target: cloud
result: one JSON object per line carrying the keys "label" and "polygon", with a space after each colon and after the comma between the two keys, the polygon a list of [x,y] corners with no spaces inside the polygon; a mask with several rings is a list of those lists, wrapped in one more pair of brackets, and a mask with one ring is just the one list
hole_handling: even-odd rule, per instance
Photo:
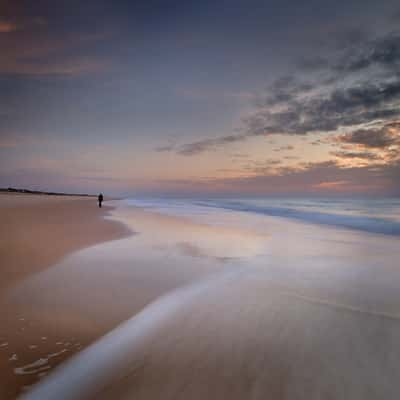
{"label": "cloud", "polygon": [[[400,116],[400,79],[392,81],[376,83],[365,82],[345,88],[335,89],[330,93],[322,95],[318,94],[309,96],[306,100],[294,99],[287,103],[284,110],[274,111],[264,106],[247,118],[243,119],[245,132],[229,135],[214,139],[207,139],[182,145],[177,149],[177,153],[186,156],[196,155],[206,151],[213,150],[217,147],[243,141],[249,137],[278,134],[288,134],[303,135],[315,132],[332,132],[342,127],[359,125],[378,120],[386,120]],[[290,146],[276,150],[291,150]],[[167,149],[172,151],[173,147]]]}
{"label": "cloud", "polygon": [[393,123],[388,123],[381,127],[376,129],[360,129],[349,133],[343,134],[337,137],[336,140],[341,143],[348,144],[355,144],[367,147],[368,148],[386,148],[396,144],[400,144],[400,122],[391,122]]}
{"label": "cloud", "polygon": [[[29,17],[21,16],[9,21],[0,21],[0,46],[2,50],[0,56],[0,75],[31,75],[35,76],[42,75],[63,75],[74,76],[89,73],[102,71],[109,67],[109,62],[95,53],[95,44],[105,38],[109,33],[108,31],[96,32],[84,32],[64,31],[55,29],[53,25],[48,25],[46,19],[39,17]],[[12,35],[1,34],[14,32]]]}
{"label": "cloud", "polygon": [[294,146],[290,145],[285,145],[287,146],[282,146],[273,150],[274,152],[289,151],[294,149]]}
{"label": "cloud", "polygon": [[[7,17],[0,18],[0,34],[5,34],[17,32],[21,32],[25,30],[28,30],[47,25],[47,20],[40,16],[27,16],[17,15],[11,11],[11,14]],[[2,4],[2,8],[5,6]]]}
{"label": "cloud", "polygon": [[312,90],[314,87],[311,83],[307,82],[299,81],[292,76],[286,76],[278,79],[267,89],[266,97],[262,100],[258,99],[257,104],[263,107],[266,106],[274,106],[286,103],[296,98],[300,94],[304,94]]}
{"label": "cloud", "polygon": [[207,139],[203,140],[182,145],[177,149],[177,153],[181,155],[188,156],[196,155],[206,151],[215,150],[217,147],[242,141],[246,139],[246,137],[240,134],[238,135],[228,135],[224,136],[214,139]]}
{"label": "cloud", "polygon": [[332,151],[330,154],[335,157],[343,167],[366,166],[373,164],[387,167],[397,164],[400,160],[400,122],[395,121],[372,128],[366,129],[359,129],[336,136],[332,140],[332,144],[339,147],[340,151]]}
{"label": "cloud", "polygon": [[337,88],[328,93],[311,95],[306,99],[294,99],[287,103],[284,108],[278,111],[265,107],[260,108],[256,113],[244,120],[248,135],[277,134],[305,134],[315,132],[329,132],[334,131],[341,127],[368,123],[374,120],[392,118],[400,115],[400,79],[376,83],[363,82],[346,88]]}
{"label": "cloud", "polygon": [[331,154],[335,156],[335,157],[347,159],[352,159],[356,158],[357,159],[376,160],[380,160],[383,158],[377,154],[372,152],[368,152],[364,151],[365,152],[351,152],[341,151],[337,151],[335,152],[331,152]]}
{"label": "cloud", "polygon": [[[358,33],[355,39],[349,40],[352,44],[340,51],[332,51],[331,59],[316,56],[313,67],[321,70],[321,74],[312,74],[308,77],[284,76],[274,81],[260,98],[254,102],[255,108],[252,113],[242,119],[242,126],[236,134],[196,141],[173,148],[166,147],[165,151],[175,151],[181,155],[190,156],[213,150],[219,147],[246,140],[250,137],[279,134],[290,135],[306,135],[310,133],[332,133],[344,128],[360,132],[354,135],[354,140],[361,139],[361,126],[375,122],[386,124],[400,116],[400,71],[397,67],[400,60],[400,33],[392,33],[370,40]],[[384,72],[368,71],[373,64],[384,68]],[[374,133],[371,130],[371,139],[364,139],[372,144]],[[291,150],[283,147],[274,151]],[[355,43],[360,50],[354,53]],[[321,144],[321,141],[313,141],[313,145]],[[386,141],[381,134],[379,140]],[[309,65],[303,69],[309,72]]]}
{"label": "cloud", "polygon": [[281,168],[282,160],[278,159],[265,159],[267,160],[259,161],[249,161],[242,169],[246,171],[249,173],[258,175],[261,174],[267,174],[271,175],[278,174]]}
{"label": "cloud", "polygon": [[322,142],[318,140],[311,142],[311,145],[316,146],[318,146],[322,144]]}
{"label": "cloud", "polygon": [[5,33],[15,32],[18,28],[17,24],[13,22],[5,21],[0,20],[0,34]]}
{"label": "cloud", "polygon": [[262,194],[288,194],[292,193],[301,194],[358,194],[370,193],[382,195],[400,195],[400,161],[389,165],[381,165],[373,164],[366,166],[344,167],[334,160],[320,162],[309,162],[293,167],[278,167],[273,171],[266,169],[250,175],[243,175],[239,177],[230,177],[208,178],[193,180],[179,180],[163,181],[158,184],[162,186],[174,184],[173,190],[206,193],[230,193],[239,195],[243,193]]}
{"label": "cloud", "polygon": [[333,160],[323,162],[305,163],[297,167],[282,167],[278,173],[271,174],[267,172],[248,177],[223,179],[215,182],[215,187],[225,191],[229,191],[237,193],[243,192],[254,193],[346,193],[363,193],[392,194],[396,195],[400,194],[400,161],[390,165],[374,165],[355,167],[344,167]]}
{"label": "cloud", "polygon": [[[336,51],[332,52],[331,47],[326,54],[318,54],[311,57],[304,57],[297,62],[297,66],[302,70],[309,72],[328,71],[330,70],[341,74],[361,72],[374,66],[379,68],[388,69],[396,68],[400,62],[400,31],[395,30],[373,38],[369,36],[368,31],[350,30],[343,33],[334,39],[340,39],[336,44]],[[333,80],[338,76],[332,76]]]}
{"label": "cloud", "polygon": [[341,71],[349,71],[353,72],[362,70],[370,67],[373,65],[378,65],[382,67],[391,68],[400,65],[400,32],[392,32],[385,36],[367,42],[356,48],[352,48],[341,58],[340,63],[334,66],[335,69]]}
{"label": "cloud", "polygon": [[[267,89],[263,99],[259,100],[255,112],[243,121],[248,135],[276,134],[306,134],[312,132],[331,132],[341,127],[364,124],[379,119],[386,120],[400,116],[400,32],[395,32],[370,40],[358,38],[355,44],[351,45],[339,52],[332,52],[331,58],[318,56],[309,60],[309,64],[302,67],[305,73],[309,72],[310,66],[321,71],[319,75],[311,74],[309,83],[298,78],[290,77],[280,78]],[[371,70],[370,66],[379,66],[380,70]]]}
{"label": "cloud", "polygon": [[175,149],[175,145],[166,145],[164,146],[160,146],[155,148],[155,151],[158,152],[169,152],[174,150]]}
{"label": "cloud", "polygon": [[318,189],[327,189],[332,190],[343,189],[343,188],[351,186],[351,182],[350,181],[342,180],[340,181],[335,181],[321,182],[312,186],[313,188]]}

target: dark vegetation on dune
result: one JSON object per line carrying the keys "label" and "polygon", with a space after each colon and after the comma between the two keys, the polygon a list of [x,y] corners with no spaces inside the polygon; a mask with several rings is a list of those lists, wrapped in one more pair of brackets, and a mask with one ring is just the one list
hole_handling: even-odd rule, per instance
{"label": "dark vegetation on dune", "polygon": [[81,196],[92,197],[95,195],[85,194],[70,193],[54,192],[40,191],[34,190],[15,188],[10,187],[8,188],[0,188],[0,193],[19,193],[30,194],[47,195],[68,196]]}

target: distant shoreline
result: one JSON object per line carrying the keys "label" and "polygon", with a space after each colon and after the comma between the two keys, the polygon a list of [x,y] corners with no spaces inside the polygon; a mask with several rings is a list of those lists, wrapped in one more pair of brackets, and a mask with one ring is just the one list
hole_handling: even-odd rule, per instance
{"label": "distant shoreline", "polygon": [[56,192],[50,192],[46,191],[32,190],[20,188],[14,188],[10,187],[8,188],[0,188],[0,193],[4,193],[11,194],[9,193],[28,194],[46,195],[53,196],[70,196],[89,197],[94,197],[97,195],[87,194],[70,193]]}

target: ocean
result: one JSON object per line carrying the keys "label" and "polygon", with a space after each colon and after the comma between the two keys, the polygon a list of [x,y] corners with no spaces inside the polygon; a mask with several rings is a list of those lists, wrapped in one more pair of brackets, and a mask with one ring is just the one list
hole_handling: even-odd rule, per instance
{"label": "ocean", "polygon": [[214,210],[236,211],[290,219],[309,223],[320,224],[389,235],[400,235],[400,199],[396,198],[365,199],[311,198],[273,198],[248,197],[244,198],[209,198],[205,199],[163,198],[132,198],[124,200],[127,204],[171,215],[188,217],[208,215]]}

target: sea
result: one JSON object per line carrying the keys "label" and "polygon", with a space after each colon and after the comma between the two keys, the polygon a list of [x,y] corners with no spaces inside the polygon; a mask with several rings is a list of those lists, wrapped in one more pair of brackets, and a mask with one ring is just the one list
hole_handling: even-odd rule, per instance
{"label": "sea", "polygon": [[123,200],[127,204],[174,216],[197,217],[206,216],[215,210],[236,211],[255,214],[259,214],[288,219],[309,223],[326,225],[381,234],[400,236],[400,198],[359,198],[355,199],[345,198],[289,198],[285,197],[277,198],[248,197],[226,198],[131,198]]}

